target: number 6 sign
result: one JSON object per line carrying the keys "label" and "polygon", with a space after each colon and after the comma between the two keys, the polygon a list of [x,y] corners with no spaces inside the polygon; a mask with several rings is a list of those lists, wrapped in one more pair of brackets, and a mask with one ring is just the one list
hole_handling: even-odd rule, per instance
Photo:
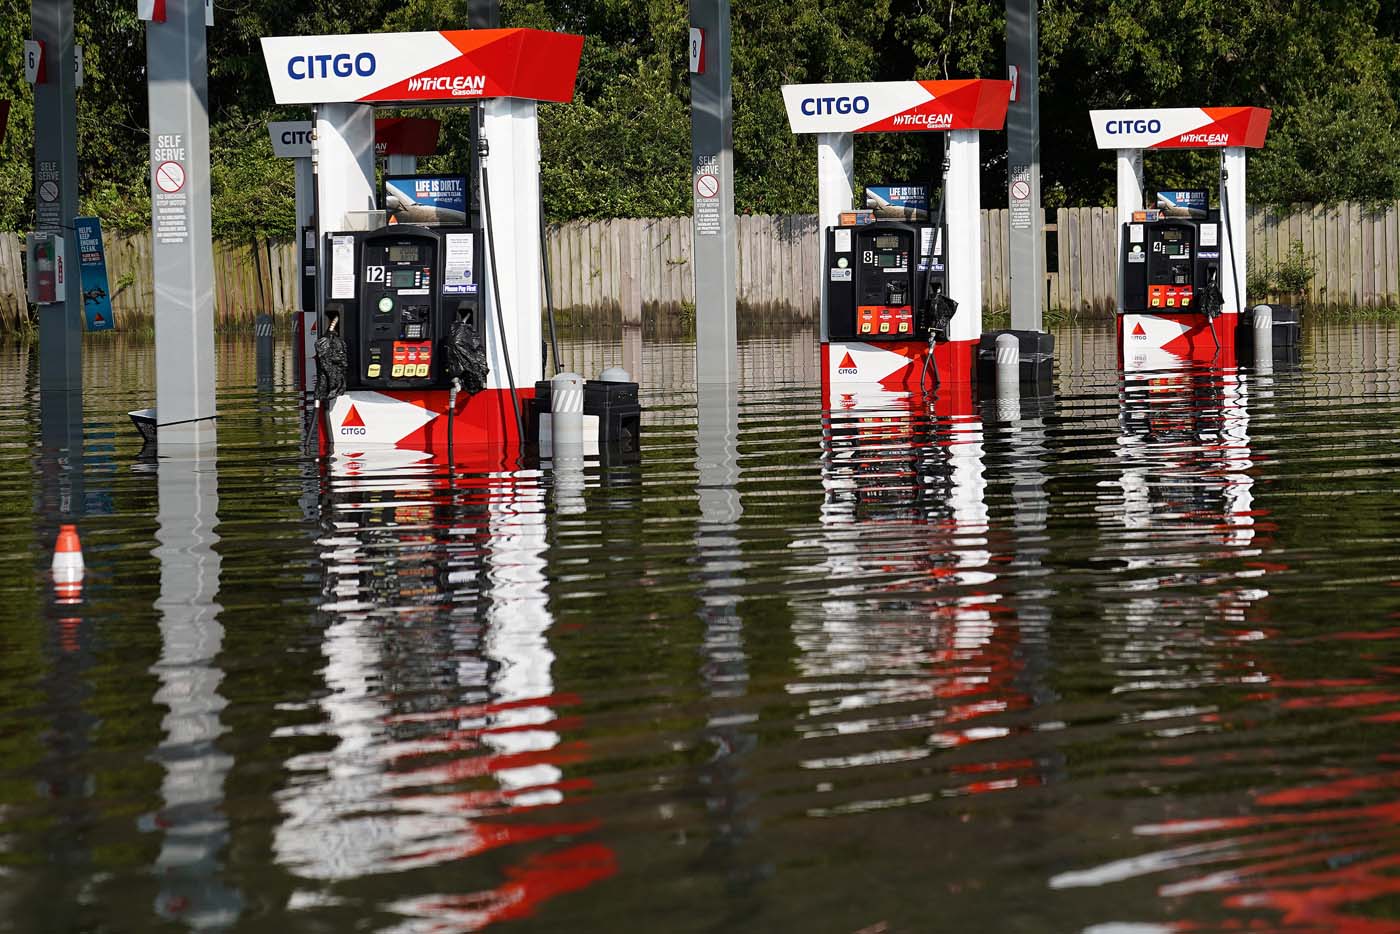
{"label": "number 6 sign", "polygon": [[27,82],[33,84],[41,84],[46,83],[46,73],[44,58],[44,43],[34,40],[24,40],[24,57],[25,77]]}

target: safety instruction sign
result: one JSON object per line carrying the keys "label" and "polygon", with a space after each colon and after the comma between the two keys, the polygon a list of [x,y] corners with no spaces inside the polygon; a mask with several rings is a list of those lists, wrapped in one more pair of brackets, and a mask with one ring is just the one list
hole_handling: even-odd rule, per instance
{"label": "safety instruction sign", "polygon": [[74,222],[79,254],[80,285],[83,298],[86,327],[88,331],[111,330],[114,326],[114,317],[109,291],[109,284],[100,221],[95,217],[78,217]]}
{"label": "safety instruction sign", "polygon": [[61,230],[63,226],[62,221],[62,209],[60,201],[61,179],[58,161],[38,161],[35,175],[36,191],[36,230]]}
{"label": "safety instruction sign", "polygon": [[191,222],[191,209],[186,186],[187,178],[185,166],[187,151],[182,134],[157,134],[151,151],[154,234],[158,244],[181,244],[188,241]]}
{"label": "safety instruction sign", "polygon": [[721,233],[720,165],[718,155],[696,155],[693,168],[694,188],[694,232],[698,235],[717,235]]}
{"label": "safety instruction sign", "polygon": [[474,277],[474,235],[470,233],[445,235],[443,294],[474,294],[479,290]]}

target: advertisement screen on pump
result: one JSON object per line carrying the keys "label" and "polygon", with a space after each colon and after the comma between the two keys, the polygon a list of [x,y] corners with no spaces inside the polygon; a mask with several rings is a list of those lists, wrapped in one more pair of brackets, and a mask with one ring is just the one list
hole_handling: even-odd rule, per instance
{"label": "advertisement screen on pump", "polygon": [[895,184],[893,185],[867,186],[865,193],[866,208],[872,211],[875,219],[917,222],[926,222],[930,219],[928,189],[925,185]]}
{"label": "advertisement screen on pump", "polygon": [[410,224],[426,226],[461,226],[467,222],[467,194],[466,177],[462,175],[418,175],[386,178],[384,203],[388,224]]}
{"label": "advertisement screen on pump", "polygon": [[1202,219],[1208,216],[1209,198],[1208,191],[1204,189],[1156,191],[1155,209],[1159,211],[1164,218],[1193,218]]}

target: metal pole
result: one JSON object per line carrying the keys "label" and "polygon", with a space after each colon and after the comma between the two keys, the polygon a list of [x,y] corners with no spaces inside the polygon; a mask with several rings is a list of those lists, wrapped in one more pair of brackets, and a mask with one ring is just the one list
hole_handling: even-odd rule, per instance
{"label": "metal pole", "polygon": [[203,0],[166,0],[166,21],[146,23],[152,213],[158,440],[161,447],[212,441],[215,413],[212,253],[205,6]]}
{"label": "metal pole", "polygon": [[733,191],[733,143],[730,24],[730,0],[689,0],[692,49],[698,40],[699,55],[692,54],[691,92],[692,106],[692,161],[694,288],[696,312],[696,383],[737,383],[738,373],[736,306],[737,257]]}
{"label": "metal pole", "polygon": [[64,239],[65,290],[60,302],[39,307],[40,353],[40,389],[45,392],[77,392],[78,398],[69,402],[81,408],[81,351],[83,307],[74,220],[78,212],[78,182],[73,7],[72,0],[33,0],[31,11],[33,38],[43,44],[44,80],[34,85],[34,99],[36,231],[52,231]]}
{"label": "metal pole", "polygon": [[1015,92],[1007,113],[1011,325],[1013,329],[1043,331],[1044,279],[1044,235],[1041,222],[1040,133],[1038,91],[1038,0],[1006,0],[1007,63],[1014,70]]}

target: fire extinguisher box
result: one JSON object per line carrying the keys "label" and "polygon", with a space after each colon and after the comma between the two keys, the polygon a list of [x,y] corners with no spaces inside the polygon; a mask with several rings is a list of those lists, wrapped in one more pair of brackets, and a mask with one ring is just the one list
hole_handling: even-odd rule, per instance
{"label": "fire extinguisher box", "polygon": [[40,305],[56,303],[64,300],[65,271],[63,238],[51,232],[29,233],[26,238],[28,299],[32,304]]}

